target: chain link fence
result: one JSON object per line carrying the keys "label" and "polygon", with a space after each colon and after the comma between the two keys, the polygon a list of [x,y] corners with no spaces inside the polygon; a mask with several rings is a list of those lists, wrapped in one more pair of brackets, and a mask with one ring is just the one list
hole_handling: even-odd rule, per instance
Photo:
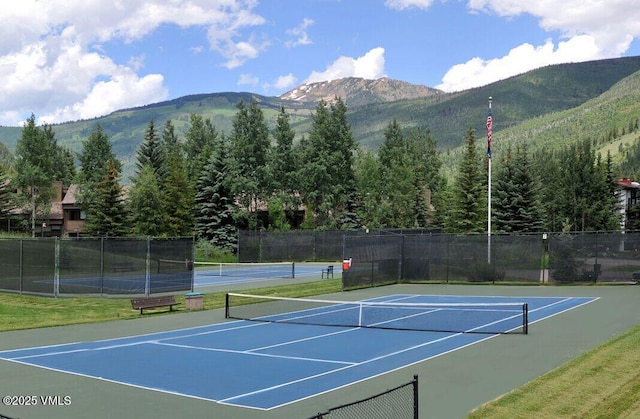
{"label": "chain link fence", "polygon": [[487,283],[517,284],[594,282],[605,283],[631,283],[640,281],[640,231],[577,233],[496,234],[490,236],[478,234],[443,234],[439,230],[419,229],[352,231],[239,232],[239,262],[306,261],[336,261],[351,259],[351,268],[343,273],[343,285],[348,289],[402,282]]}
{"label": "chain link fence", "polygon": [[[103,295],[134,294],[152,294],[193,290],[193,280],[194,238],[161,239],[149,238],[142,239],[130,238],[54,238],[31,239],[0,239],[0,290],[27,294],[60,295],[95,294]],[[173,261],[169,265],[159,261]]]}
{"label": "chain link fence", "polygon": [[418,419],[419,415],[418,390],[418,376],[415,374],[413,380],[397,387],[365,399],[329,409],[327,412],[318,414],[309,419]]}

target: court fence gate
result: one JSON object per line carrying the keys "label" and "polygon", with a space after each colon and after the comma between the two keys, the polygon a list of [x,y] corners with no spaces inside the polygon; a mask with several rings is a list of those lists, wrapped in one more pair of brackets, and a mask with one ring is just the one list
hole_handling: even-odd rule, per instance
{"label": "court fence gate", "polygon": [[413,379],[409,382],[365,399],[332,408],[323,413],[319,413],[310,419],[393,419],[419,419],[418,388],[418,375],[414,375]]}
{"label": "court fence gate", "polygon": [[40,238],[0,239],[0,291],[51,296],[87,294],[92,295],[146,295],[193,290],[194,238],[116,238],[112,237],[92,238],[53,238]]}

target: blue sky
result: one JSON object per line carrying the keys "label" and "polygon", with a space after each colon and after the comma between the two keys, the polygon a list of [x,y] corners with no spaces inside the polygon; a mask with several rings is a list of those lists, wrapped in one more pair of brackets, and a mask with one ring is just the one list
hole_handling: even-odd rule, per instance
{"label": "blue sky", "polygon": [[97,117],[124,108],[138,106],[191,94],[236,91],[248,91],[270,96],[280,95],[303,83],[352,76],[372,79],[387,77],[450,91],[475,87],[551,64],[640,55],[640,0],[541,0],[535,3],[516,0],[4,0],[0,5],[0,87],[0,125],[20,125],[32,112],[41,124]]}

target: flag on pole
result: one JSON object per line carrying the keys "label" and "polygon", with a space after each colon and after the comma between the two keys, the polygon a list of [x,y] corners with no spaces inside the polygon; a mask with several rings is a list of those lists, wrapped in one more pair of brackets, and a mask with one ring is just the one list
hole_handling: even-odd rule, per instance
{"label": "flag on pole", "polygon": [[492,129],[492,116],[491,107],[489,107],[489,109],[486,123],[487,131],[487,156],[490,160],[491,157]]}

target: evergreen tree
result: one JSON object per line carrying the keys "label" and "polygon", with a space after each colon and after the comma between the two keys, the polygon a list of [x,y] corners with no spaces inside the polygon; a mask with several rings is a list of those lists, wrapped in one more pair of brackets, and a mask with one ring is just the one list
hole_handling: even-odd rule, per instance
{"label": "evergreen tree", "polygon": [[545,213],[544,220],[548,230],[553,232],[562,231],[567,221],[566,216],[563,212],[564,204],[563,200],[561,170],[560,163],[556,153],[545,150],[541,150],[536,153],[533,158],[533,166],[535,173],[540,180],[541,188],[540,194],[543,208]]}
{"label": "evergreen tree", "polygon": [[387,227],[388,215],[391,211],[388,199],[383,199],[384,194],[382,186],[383,184],[383,171],[380,159],[369,150],[359,151],[356,158],[354,169],[356,177],[356,185],[361,197],[361,201],[358,212],[364,226],[370,229],[375,229]]}
{"label": "evergreen tree", "polygon": [[144,138],[137,151],[136,160],[136,176],[140,174],[141,170],[144,166],[149,165],[154,171],[159,181],[161,181],[166,174],[165,161],[166,157],[162,137],[158,136],[155,126],[155,121],[151,119]]}
{"label": "evergreen tree", "polygon": [[431,135],[429,130],[413,129],[409,131],[407,140],[410,148],[410,154],[414,156],[415,171],[414,180],[414,185],[418,193],[416,197],[416,225],[421,226],[426,226],[430,224],[434,224],[435,212],[435,207],[433,204],[438,196],[443,190],[446,183],[445,179],[441,173],[442,162],[439,155],[437,142]]}
{"label": "evergreen tree", "polygon": [[132,186],[129,192],[128,201],[129,207],[131,211],[132,229],[133,234],[140,236],[162,236],[165,231],[165,220],[163,216],[163,211],[159,211],[163,204],[163,195],[154,170],[150,164],[145,164],[140,170],[135,182]]}
{"label": "evergreen tree", "polygon": [[196,229],[199,236],[204,238],[218,248],[231,251],[235,251],[237,247],[237,236],[235,224],[235,215],[237,211],[234,204],[233,194],[229,185],[227,160],[224,142],[220,140],[207,165],[201,172],[197,187],[196,198]]}
{"label": "evergreen tree", "polygon": [[161,142],[165,149],[164,154],[167,155],[174,152],[182,153],[182,148],[180,143],[175,132],[175,127],[171,120],[167,120],[163,129],[162,134],[162,138]]}
{"label": "evergreen tree", "polygon": [[262,112],[256,102],[252,100],[248,109],[241,100],[237,106],[237,112],[233,120],[233,127],[229,138],[230,156],[231,162],[230,169],[233,175],[230,180],[232,191],[240,207],[248,227],[252,229],[258,228],[257,212],[260,203],[266,201],[267,195],[267,156],[270,148],[269,131]]}
{"label": "evergreen tree", "polygon": [[109,173],[109,165],[113,165],[114,169],[119,173],[122,167],[121,163],[113,152],[109,138],[100,125],[96,125],[95,129],[83,143],[82,151],[78,156],[80,163],[80,169],[77,177],[79,189],[78,196],[81,206],[86,212],[87,219],[98,217],[92,213],[93,209],[100,208],[100,197],[97,191],[98,184],[104,180]]}
{"label": "evergreen tree", "polygon": [[493,180],[492,203],[492,223],[496,231],[511,232],[542,232],[544,228],[544,214],[540,199],[540,186],[531,165],[525,148],[518,148],[514,155],[509,145]]}
{"label": "evergreen tree", "polygon": [[481,169],[481,159],[475,144],[475,131],[470,127],[467,132],[465,149],[459,171],[455,179],[451,212],[446,228],[452,232],[467,233],[474,233],[486,231],[487,215],[486,176]]}
{"label": "evergreen tree", "polygon": [[384,199],[388,200],[389,212],[386,217],[389,227],[412,227],[425,226],[431,222],[432,214],[429,198],[434,192],[439,192],[444,184],[444,180],[439,173],[441,165],[436,148],[437,144],[430,134],[428,130],[422,131],[415,128],[405,135],[395,119],[388,126],[385,131],[385,140],[379,150],[380,161],[383,169],[383,180],[381,184]]}
{"label": "evergreen tree", "polygon": [[127,222],[126,224],[127,217],[122,195],[122,189],[120,185],[120,174],[117,167],[118,163],[110,158],[107,162],[107,170],[101,181],[95,185],[95,198],[90,204],[87,214],[86,223],[85,227],[90,234],[105,236],[121,236],[128,233]]}
{"label": "evergreen tree", "polygon": [[213,150],[218,134],[210,119],[204,119],[201,115],[191,114],[189,127],[185,134],[184,151],[186,159],[188,177],[191,184],[195,187],[202,170],[207,163]]}
{"label": "evergreen tree", "polygon": [[[304,165],[300,171],[300,183],[302,188],[307,210],[312,212],[315,217],[315,225],[323,229],[345,229],[358,227],[361,223],[357,218],[357,201],[353,163],[353,154],[358,148],[346,118],[346,107],[340,99],[336,98],[336,103],[328,107],[327,103],[322,101],[318,104],[312,118],[312,127],[308,141],[301,142],[301,150],[304,156]],[[312,214],[307,214],[308,222]]]}
{"label": "evergreen tree", "polygon": [[78,156],[80,164],[79,179],[80,183],[85,184],[95,184],[102,180],[107,171],[110,159],[114,163],[117,170],[120,171],[122,167],[121,163],[117,160],[112,148],[109,138],[100,125],[96,125],[95,129],[83,143],[82,151]]}
{"label": "evergreen tree", "polygon": [[414,163],[415,156],[410,149],[408,142],[395,118],[384,131],[385,139],[378,152],[382,170],[382,182],[380,186],[382,190],[382,197],[386,202],[386,213],[381,215],[385,218],[386,227],[402,228],[415,227],[417,217],[415,204],[418,193],[415,180],[417,167]]}
{"label": "evergreen tree", "polygon": [[166,157],[166,175],[162,184],[163,190],[163,202],[162,206],[165,218],[164,222],[166,233],[170,236],[175,237],[192,235],[194,228],[194,191],[187,175],[184,159],[175,146]]}
{"label": "evergreen tree", "polygon": [[295,158],[293,152],[293,143],[295,136],[295,132],[291,129],[289,121],[289,116],[282,106],[276,120],[276,126],[273,132],[273,136],[275,140],[275,148],[272,149],[269,158],[269,175],[271,183],[271,190],[289,193],[293,192],[296,188],[294,177],[295,171]]}
{"label": "evergreen tree", "polygon": [[69,186],[73,181],[76,174],[75,163],[73,153],[67,148],[58,145],[53,128],[49,124],[44,124],[42,130],[45,140],[48,145],[48,149],[51,154],[51,176],[53,180],[61,181],[65,186]]}

